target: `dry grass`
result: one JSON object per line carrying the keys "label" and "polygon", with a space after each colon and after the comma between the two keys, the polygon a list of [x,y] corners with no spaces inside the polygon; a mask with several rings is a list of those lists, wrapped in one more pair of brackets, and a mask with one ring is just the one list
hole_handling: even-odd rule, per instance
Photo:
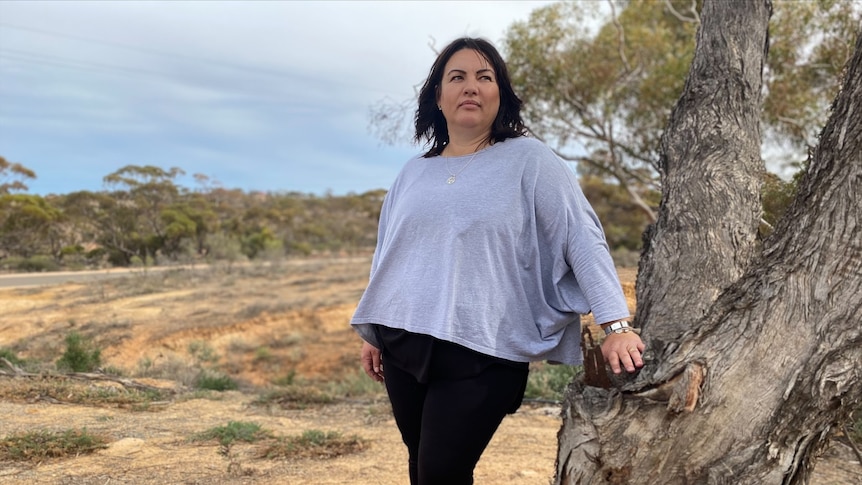
{"label": "dry grass", "polygon": [[309,430],[299,436],[278,438],[275,443],[262,450],[259,456],[270,459],[296,459],[300,458],[331,459],[350,454],[358,453],[367,449],[368,445],[366,441],[356,436],[343,437],[337,432],[324,432],[316,430]]}
{"label": "dry grass", "polygon": [[35,403],[40,402],[58,404],[75,404],[96,407],[104,407],[126,409],[134,411],[152,411],[160,409],[151,405],[155,403],[164,403],[173,396],[169,391],[160,392],[153,390],[129,389],[118,383],[109,381],[92,382],[56,375],[46,374],[36,379],[0,378],[0,399],[11,402],[26,403]]}
{"label": "dry grass", "polygon": [[10,435],[0,439],[0,461],[12,461],[41,462],[47,459],[66,458],[94,452],[100,449],[106,448],[106,444],[109,440],[104,437],[92,434],[84,430],[73,430],[49,431],[40,430]]}
{"label": "dry grass", "polygon": [[[0,481],[12,475],[22,483],[56,483],[57,476],[69,483],[105,483],[118,476],[117,463],[129,463],[122,473],[129,483],[175,483],[187,480],[191,471],[198,483],[236,483],[235,476],[249,477],[247,483],[315,483],[321,477],[335,477],[327,483],[395,483],[403,480],[402,446],[382,387],[361,374],[358,367],[359,341],[347,323],[367,281],[369,258],[291,261],[278,264],[203,268],[192,271],[140,272],[121,279],[25,290],[0,290],[0,356],[38,376],[30,378],[0,376],[0,405],[4,410],[4,443],[35,443],[34,461],[3,463]],[[492,483],[501,476],[508,484],[544,484],[553,466],[557,413],[526,405],[515,416],[508,418],[477,470],[477,482]],[[133,390],[117,383],[80,380],[56,374],[55,362],[64,351],[64,338],[74,330],[100,349],[104,367],[164,391]],[[41,433],[74,433],[88,431],[111,445],[90,455],[86,449],[52,458],[47,455],[60,446],[41,440]],[[545,396],[568,379],[561,368],[537,365],[533,371],[538,396]],[[195,389],[202,372],[235,380],[242,392]],[[633,271],[621,273],[633,309]],[[189,445],[186,438],[210,431],[220,435]],[[248,435],[253,426],[233,423],[260,423],[262,433]],[[230,441],[230,450],[220,449],[223,438]],[[322,465],[312,458],[336,458]],[[229,436],[253,436],[252,442]],[[13,460],[7,453],[0,460]]]}

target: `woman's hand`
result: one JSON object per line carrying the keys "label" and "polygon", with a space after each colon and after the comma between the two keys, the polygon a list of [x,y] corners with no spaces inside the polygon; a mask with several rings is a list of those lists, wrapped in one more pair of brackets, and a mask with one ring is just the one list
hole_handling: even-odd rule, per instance
{"label": "woman's hand", "polygon": [[381,351],[367,342],[363,341],[363,345],[361,351],[361,360],[362,366],[368,376],[378,382],[383,382],[383,366],[381,360]]}
{"label": "woman's hand", "polygon": [[601,345],[601,349],[604,359],[611,367],[614,374],[621,374],[621,367],[625,368],[627,372],[632,373],[644,365],[642,356],[645,346],[639,336],[634,332],[626,332],[624,333],[612,333],[605,338]]}

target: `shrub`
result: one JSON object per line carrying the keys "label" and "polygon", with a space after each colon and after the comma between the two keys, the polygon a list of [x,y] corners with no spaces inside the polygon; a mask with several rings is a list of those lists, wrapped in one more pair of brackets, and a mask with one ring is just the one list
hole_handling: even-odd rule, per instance
{"label": "shrub", "polygon": [[371,396],[384,393],[385,389],[381,384],[367,377],[363,370],[357,369],[354,371],[345,373],[340,379],[327,382],[325,386],[326,392],[331,395],[348,398],[352,398],[360,396]]}
{"label": "shrub", "polygon": [[100,267],[105,264],[108,260],[109,251],[104,248],[100,247],[89,251],[85,253],[84,257],[88,265]]}
{"label": "shrub", "polygon": [[274,378],[272,381],[273,384],[279,386],[290,386],[294,384],[296,380],[297,373],[295,369],[290,369],[287,373],[281,376]]}
{"label": "shrub", "polygon": [[231,421],[225,426],[219,426],[197,434],[192,437],[192,441],[203,441],[217,439],[222,446],[229,446],[236,441],[254,442],[267,437],[271,434],[263,430],[259,424],[252,422]]}
{"label": "shrub", "polygon": [[97,348],[89,339],[85,338],[76,332],[72,332],[65,338],[66,346],[66,350],[56,364],[59,369],[66,370],[70,370],[74,372],[89,372],[98,368],[101,364],[101,350]]}
{"label": "shrub", "polygon": [[102,372],[107,375],[118,377],[122,377],[126,375],[125,371],[121,368],[114,366],[107,366],[102,369]]}
{"label": "shrub", "polygon": [[10,349],[6,348],[0,348],[0,358],[4,358],[12,364],[19,367],[23,366],[26,362],[23,360],[18,358],[15,352]]}
{"label": "shrub", "polygon": [[343,438],[338,432],[325,432],[317,430],[307,430],[300,436],[279,438],[276,443],[263,450],[259,456],[267,458],[297,458],[301,457],[322,458],[332,458],[362,451],[367,447],[365,441],[355,436],[348,438]]}
{"label": "shrub", "polygon": [[205,370],[200,372],[195,380],[194,385],[195,388],[203,390],[207,390],[222,391],[238,389],[238,384],[235,380],[228,376],[210,371]]}
{"label": "shrub", "polygon": [[186,360],[174,355],[169,355],[164,359],[158,360],[158,362],[148,357],[139,361],[136,375],[140,377],[145,377],[174,380],[180,383],[184,386],[193,387],[201,371],[200,368],[189,366]]}
{"label": "shrub", "polygon": [[17,270],[23,272],[41,272],[58,271],[61,267],[49,256],[38,255],[18,260],[14,267]]}
{"label": "shrub", "polygon": [[47,458],[56,458],[70,456],[77,456],[85,453],[89,453],[106,447],[106,440],[102,437],[90,434],[85,430],[69,430],[57,432],[41,431],[36,431],[20,434],[10,435],[0,440],[0,460],[29,461],[37,462]]}
{"label": "shrub", "polygon": [[223,233],[216,233],[207,236],[207,258],[211,260],[220,261],[226,261],[229,263],[234,263],[245,258],[242,252],[242,244],[237,238]]}
{"label": "shrub", "polygon": [[568,384],[578,375],[583,371],[582,366],[554,365],[546,364],[536,364],[531,370],[528,378],[527,387],[525,393],[525,398],[561,401]]}
{"label": "shrub", "polygon": [[273,361],[274,357],[272,352],[269,348],[264,346],[265,347],[259,347],[255,352],[254,362],[256,363]]}
{"label": "shrub", "polygon": [[216,354],[214,349],[205,341],[194,341],[189,344],[188,349],[189,354],[197,361],[198,365],[201,365],[207,363],[214,363],[219,360],[219,356]]}

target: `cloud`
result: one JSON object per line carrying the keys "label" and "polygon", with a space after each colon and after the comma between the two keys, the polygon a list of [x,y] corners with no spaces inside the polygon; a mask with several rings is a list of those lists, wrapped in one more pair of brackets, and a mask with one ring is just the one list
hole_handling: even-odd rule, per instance
{"label": "cloud", "polygon": [[88,2],[71,0],[62,2],[0,2],[0,154],[35,170],[39,178],[31,184],[31,193],[68,192],[80,189],[99,190],[103,176],[127,164],[178,166],[190,173],[202,173],[242,189],[355,192],[388,186],[406,158],[420,150],[405,140],[395,146],[383,145],[368,129],[369,107],[383,99],[410,100],[436,56],[429,43],[438,48],[460,35],[482,36],[498,43],[506,27],[547,2],[483,1],[479,2],[353,1]]}

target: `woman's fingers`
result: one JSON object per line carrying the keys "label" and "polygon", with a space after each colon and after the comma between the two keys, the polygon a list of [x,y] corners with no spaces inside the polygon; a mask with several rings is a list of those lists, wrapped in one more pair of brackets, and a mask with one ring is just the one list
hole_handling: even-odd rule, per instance
{"label": "woman's fingers", "polygon": [[642,353],[645,347],[643,343],[637,335],[633,333],[626,334],[612,334],[608,336],[602,344],[602,352],[613,373],[617,374],[621,373],[623,368],[631,374],[644,365]]}
{"label": "woman's fingers", "polygon": [[383,382],[383,368],[379,349],[364,341],[361,351],[361,360],[362,366],[367,375],[377,382]]}

